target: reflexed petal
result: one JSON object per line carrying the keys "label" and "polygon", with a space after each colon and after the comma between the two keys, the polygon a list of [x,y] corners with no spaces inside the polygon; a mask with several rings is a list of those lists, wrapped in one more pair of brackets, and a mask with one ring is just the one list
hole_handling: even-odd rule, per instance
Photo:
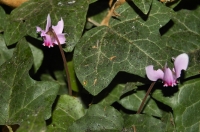
{"label": "reflexed petal", "polygon": [[41,32],[41,34],[40,34],[42,37],[45,36],[45,31],[40,28],[41,27],[36,27],[37,32]]}
{"label": "reflexed petal", "polygon": [[153,69],[153,65],[150,65],[145,68],[146,70],[147,78],[148,76],[149,80],[153,81],[157,81],[159,79],[163,79],[164,74],[162,70],[161,69],[155,70]]}
{"label": "reflexed petal", "polygon": [[181,70],[186,70],[188,66],[189,60],[189,58],[187,54],[186,53],[182,53],[184,54],[181,54],[175,58],[174,65],[175,72],[176,74],[176,78],[179,78],[181,73]]}
{"label": "reflexed petal", "polygon": [[61,34],[63,30],[64,26],[64,23],[62,17],[61,19],[57,24],[56,26],[52,26],[52,27],[54,30],[56,34]]}
{"label": "reflexed petal", "polygon": [[51,26],[51,19],[49,13],[47,17],[47,22],[45,32],[47,32],[48,31],[50,26]]}
{"label": "reflexed petal", "polygon": [[164,86],[172,86],[172,88],[175,84],[176,86],[176,78],[173,74],[170,68],[165,68],[164,71],[164,77],[163,78]]}
{"label": "reflexed petal", "polygon": [[43,30],[39,27],[37,25],[36,30],[38,32],[42,32]]}
{"label": "reflexed petal", "polygon": [[[64,44],[66,40],[65,35],[66,34],[57,34],[57,36],[60,42],[60,44]],[[55,39],[54,43],[58,45],[57,41]]]}

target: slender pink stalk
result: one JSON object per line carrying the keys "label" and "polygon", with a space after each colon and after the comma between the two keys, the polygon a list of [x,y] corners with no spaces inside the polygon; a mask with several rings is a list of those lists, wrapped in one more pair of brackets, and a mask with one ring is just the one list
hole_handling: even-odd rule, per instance
{"label": "slender pink stalk", "polygon": [[47,34],[50,33],[48,34],[53,35],[58,43],[59,48],[62,56],[63,61],[66,74],[68,86],[68,91],[70,96],[72,96],[72,92],[71,83],[69,72],[67,64],[67,61],[63,50],[59,40],[55,32],[52,27],[49,27],[49,30]]}
{"label": "slender pink stalk", "polygon": [[146,100],[148,96],[156,82],[152,82],[143,100],[137,112],[137,114],[140,114],[144,106]]}

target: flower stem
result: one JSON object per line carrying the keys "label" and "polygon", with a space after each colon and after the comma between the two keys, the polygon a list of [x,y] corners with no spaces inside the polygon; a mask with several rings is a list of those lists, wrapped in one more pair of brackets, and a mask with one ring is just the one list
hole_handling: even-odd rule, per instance
{"label": "flower stem", "polygon": [[140,113],[142,110],[144,106],[145,102],[147,98],[147,97],[151,91],[156,82],[152,82],[143,100],[136,114],[140,114]]}
{"label": "flower stem", "polygon": [[63,50],[59,40],[57,36],[52,27],[51,28],[50,26],[49,31],[53,33],[53,35],[58,43],[59,48],[62,56],[63,61],[66,74],[68,86],[68,91],[70,96],[72,96],[72,91],[70,77],[68,68],[67,63],[67,61]]}

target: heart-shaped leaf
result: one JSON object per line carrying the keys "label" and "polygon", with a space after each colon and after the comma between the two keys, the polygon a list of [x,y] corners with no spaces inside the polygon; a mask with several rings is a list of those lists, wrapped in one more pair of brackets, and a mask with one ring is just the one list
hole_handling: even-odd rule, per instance
{"label": "heart-shaped leaf", "polygon": [[123,131],[134,132],[145,132],[143,131],[147,132],[151,132],[155,131],[164,132],[165,130],[165,124],[159,120],[150,116],[145,115],[141,115],[138,114],[134,115],[127,115],[123,118],[125,119],[124,123],[124,127]]}
{"label": "heart-shaped leaf", "polygon": [[21,123],[20,127],[19,128],[16,132],[45,132],[46,130],[46,123],[43,117],[43,113],[41,111],[40,113],[33,115],[27,115],[27,119]]}
{"label": "heart-shaped leaf", "polygon": [[170,20],[170,15],[171,10],[156,0],[154,0],[152,4],[151,10],[148,16],[139,16],[142,14],[137,14],[130,5],[126,3],[119,7],[117,11],[121,15],[120,20],[112,20],[109,27],[98,27],[86,32],[80,41],[77,45],[75,49],[74,56],[74,64],[76,73],[78,78],[82,84],[91,94],[96,95],[106,87],[116,75],[120,71],[124,71],[129,73],[133,73],[138,75],[144,77],[145,73],[145,66],[152,64],[161,67],[165,64],[166,59],[168,53],[162,48],[167,46],[162,43],[157,43],[160,41],[160,37],[159,28]]}
{"label": "heart-shaped leaf", "polygon": [[[130,110],[137,111],[139,108],[141,104],[143,99],[144,99],[146,92],[144,91],[137,91],[132,94],[125,97],[120,100],[119,103],[127,109]],[[147,114],[149,115],[158,116],[156,117],[161,117],[162,113],[162,112],[159,108],[156,103],[152,98],[148,97],[146,102],[145,107],[144,107],[142,112]]]}
{"label": "heart-shaped leaf", "polygon": [[0,104],[1,102],[0,109],[0,124],[18,124],[27,119],[27,115],[31,115],[29,116],[39,113],[37,112],[43,110],[43,118],[46,119],[50,117],[51,115],[51,107],[56,96],[59,88],[59,84],[52,82],[38,82],[31,79],[29,75],[29,71],[32,66],[33,62],[33,57],[30,49],[25,39],[23,39],[17,44],[17,48],[14,53],[12,58],[4,63],[4,64],[0,66]]}
{"label": "heart-shaped leaf", "polygon": [[200,117],[199,113],[200,101],[200,88],[199,90],[200,84],[200,79],[198,78],[196,79],[195,79],[184,82],[184,84],[179,84],[178,89],[179,87],[179,91],[174,93],[171,87],[171,91],[170,89],[158,89],[153,93],[153,97],[167,105],[171,107],[172,107],[174,116],[175,123],[177,131],[185,131],[189,132],[198,131],[199,129],[199,123]]}
{"label": "heart-shaped leaf", "polygon": [[70,132],[77,132],[90,131],[97,132],[101,131],[102,132],[120,132],[118,131],[122,130],[123,124],[123,119],[121,115],[117,110],[110,106],[107,106],[105,107],[101,105],[91,105],[88,110],[85,116],[84,116],[75,122],[69,127],[67,131]]}
{"label": "heart-shaped leaf", "polygon": [[74,122],[80,118],[85,114],[85,109],[84,109],[82,104],[81,103],[78,99],[78,98],[73,97],[66,95],[61,95],[58,100],[56,107],[53,112],[52,118],[52,122],[48,127],[48,132],[54,132],[56,131],[63,132],[61,131],[66,132],[68,127],[72,125],[73,123]]}

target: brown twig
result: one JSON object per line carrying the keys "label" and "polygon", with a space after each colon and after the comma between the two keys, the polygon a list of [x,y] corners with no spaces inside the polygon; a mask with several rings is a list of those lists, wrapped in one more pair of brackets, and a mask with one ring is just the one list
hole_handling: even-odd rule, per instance
{"label": "brown twig", "polygon": [[140,113],[142,110],[144,106],[146,100],[153,87],[156,82],[152,82],[143,100],[137,112],[137,114],[141,114]]}
{"label": "brown twig", "polygon": [[63,50],[59,40],[57,36],[52,27],[50,27],[49,30],[49,32],[52,32],[49,34],[53,33],[53,35],[58,43],[59,48],[61,53],[64,65],[66,74],[68,86],[68,91],[70,96],[72,96],[72,91],[70,77],[68,68],[67,63],[67,61]]}

